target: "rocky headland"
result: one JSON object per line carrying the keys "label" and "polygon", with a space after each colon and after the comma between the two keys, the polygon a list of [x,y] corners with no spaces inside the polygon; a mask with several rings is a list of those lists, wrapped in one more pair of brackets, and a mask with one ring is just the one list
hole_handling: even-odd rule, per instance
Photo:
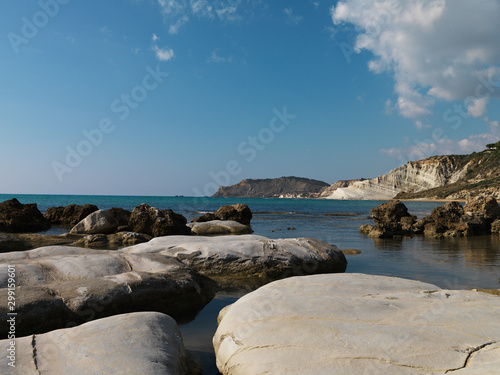
{"label": "rocky headland", "polygon": [[221,186],[212,197],[237,197],[260,198],[272,197],[293,198],[305,198],[318,197],[324,189],[328,188],[329,184],[325,182],[311,179],[295,177],[283,177],[272,179],[246,179],[235,185],[229,186]]}

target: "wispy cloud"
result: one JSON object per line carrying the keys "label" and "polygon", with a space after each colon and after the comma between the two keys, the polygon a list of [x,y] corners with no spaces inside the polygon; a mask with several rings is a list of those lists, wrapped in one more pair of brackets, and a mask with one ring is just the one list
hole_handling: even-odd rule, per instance
{"label": "wispy cloud", "polygon": [[187,23],[189,19],[187,15],[184,15],[184,16],[180,18],[175,22],[169,25],[169,33],[172,34],[177,34],[182,26]]}
{"label": "wispy cloud", "polygon": [[301,20],[302,22],[303,16],[294,14],[294,13],[292,8],[284,8],[283,11],[287,18],[287,23],[296,25],[300,23]]}
{"label": "wispy cloud", "polygon": [[236,21],[242,18],[238,12],[241,7],[243,0],[220,0],[216,1],[200,0],[169,0],[157,0],[165,21],[169,26],[169,33],[174,35],[178,33],[180,28],[188,22],[192,17],[196,17],[214,19],[218,19],[223,22],[228,21]]}
{"label": "wispy cloud", "polygon": [[160,48],[157,44],[158,39],[159,41],[159,37],[155,34],[154,33],[152,37],[152,41],[153,45],[152,48],[155,53],[156,57],[159,61],[168,61],[172,59],[175,55],[173,49],[167,48]]}
{"label": "wispy cloud", "polygon": [[484,119],[490,126],[490,133],[473,134],[466,138],[456,140],[448,138],[445,134],[441,137],[434,137],[410,143],[410,138],[404,140],[405,145],[388,149],[380,149],[381,153],[398,159],[401,163],[412,160],[417,160],[436,155],[467,154],[484,150],[487,143],[496,143],[500,138],[500,123],[497,121],[492,121],[485,117]]}
{"label": "wispy cloud", "polygon": [[227,57],[223,57],[219,55],[218,54],[219,49],[218,48],[214,50],[213,49],[211,56],[208,58],[207,62],[214,63],[231,63],[233,59],[233,57],[231,56]]}

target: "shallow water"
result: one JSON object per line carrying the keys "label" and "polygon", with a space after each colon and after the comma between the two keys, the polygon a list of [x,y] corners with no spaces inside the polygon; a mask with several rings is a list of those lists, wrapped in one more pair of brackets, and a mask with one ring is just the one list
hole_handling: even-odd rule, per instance
{"label": "shallow water", "polygon": [[[170,208],[191,219],[205,212],[214,211],[224,204],[247,203],[254,214],[252,226],[256,234],[274,238],[311,237],[335,244],[342,249],[357,249],[363,251],[359,255],[347,256],[348,263],[347,272],[401,277],[431,283],[447,289],[499,288],[500,266],[500,236],[486,236],[455,239],[451,238],[438,240],[421,237],[378,240],[359,234],[358,230],[361,225],[373,223],[369,216],[369,210],[383,203],[376,201],[346,201],[291,199],[188,198],[180,197],[49,196],[0,195],[0,201],[16,197],[23,203],[37,203],[41,211],[54,206],[63,206],[73,203],[79,204],[92,203],[103,209],[120,207],[131,210],[143,202],[162,209]],[[235,301],[236,295],[220,294],[205,307],[193,322],[180,326],[187,348],[196,352],[202,360],[205,374],[218,374],[213,353],[212,338],[217,326],[216,321],[218,313],[223,307]],[[435,202],[405,202],[410,212],[420,218],[430,213],[433,208],[442,204]],[[59,234],[66,229],[52,228],[51,233]]]}

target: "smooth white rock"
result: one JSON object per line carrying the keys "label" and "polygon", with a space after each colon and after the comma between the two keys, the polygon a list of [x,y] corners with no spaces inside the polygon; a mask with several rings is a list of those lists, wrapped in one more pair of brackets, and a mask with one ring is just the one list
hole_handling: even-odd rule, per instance
{"label": "smooth white rock", "polygon": [[113,233],[117,228],[119,224],[117,220],[108,212],[104,210],[99,210],[90,214],[85,218],[78,223],[71,229],[70,233],[79,234],[104,234]]}
{"label": "smooth white rock", "polygon": [[220,312],[219,326],[213,340],[219,369],[222,374],[242,375],[281,374],[295,375],[348,374],[418,375],[442,374],[450,370],[461,370],[452,373],[468,375],[499,374],[500,312],[500,298],[478,292],[458,290],[442,290],[435,285],[397,278],[359,274],[331,274],[289,278],[271,283],[245,296]]}
{"label": "smooth white rock", "polygon": [[255,235],[239,235],[237,236],[220,236],[216,237],[192,236],[169,236],[155,238],[148,242],[121,249],[120,253],[131,254],[158,253],[163,255],[177,258],[185,264],[201,273],[211,276],[250,275],[266,277],[279,272],[279,278],[296,274],[308,274],[328,272],[344,272],[347,262],[342,252],[334,245],[313,239],[305,238],[281,239],[272,239]]}
{"label": "smooth white rock", "polygon": [[175,375],[190,374],[188,367],[188,357],[176,322],[168,315],[152,312],[142,312],[114,316],[94,321],[75,327],[53,331],[43,334],[24,337],[16,339],[16,356],[15,367],[10,366],[7,356],[10,340],[0,340],[0,373],[7,375],[80,375],[123,374],[138,375],[142,374],[155,375]]}

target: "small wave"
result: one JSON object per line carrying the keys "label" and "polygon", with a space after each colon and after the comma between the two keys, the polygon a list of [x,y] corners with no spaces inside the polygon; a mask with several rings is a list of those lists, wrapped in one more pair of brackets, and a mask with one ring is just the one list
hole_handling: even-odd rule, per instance
{"label": "small wave", "polygon": [[348,217],[359,216],[362,214],[355,213],[343,212],[340,212],[336,213],[327,213],[322,215],[324,216],[341,217]]}

